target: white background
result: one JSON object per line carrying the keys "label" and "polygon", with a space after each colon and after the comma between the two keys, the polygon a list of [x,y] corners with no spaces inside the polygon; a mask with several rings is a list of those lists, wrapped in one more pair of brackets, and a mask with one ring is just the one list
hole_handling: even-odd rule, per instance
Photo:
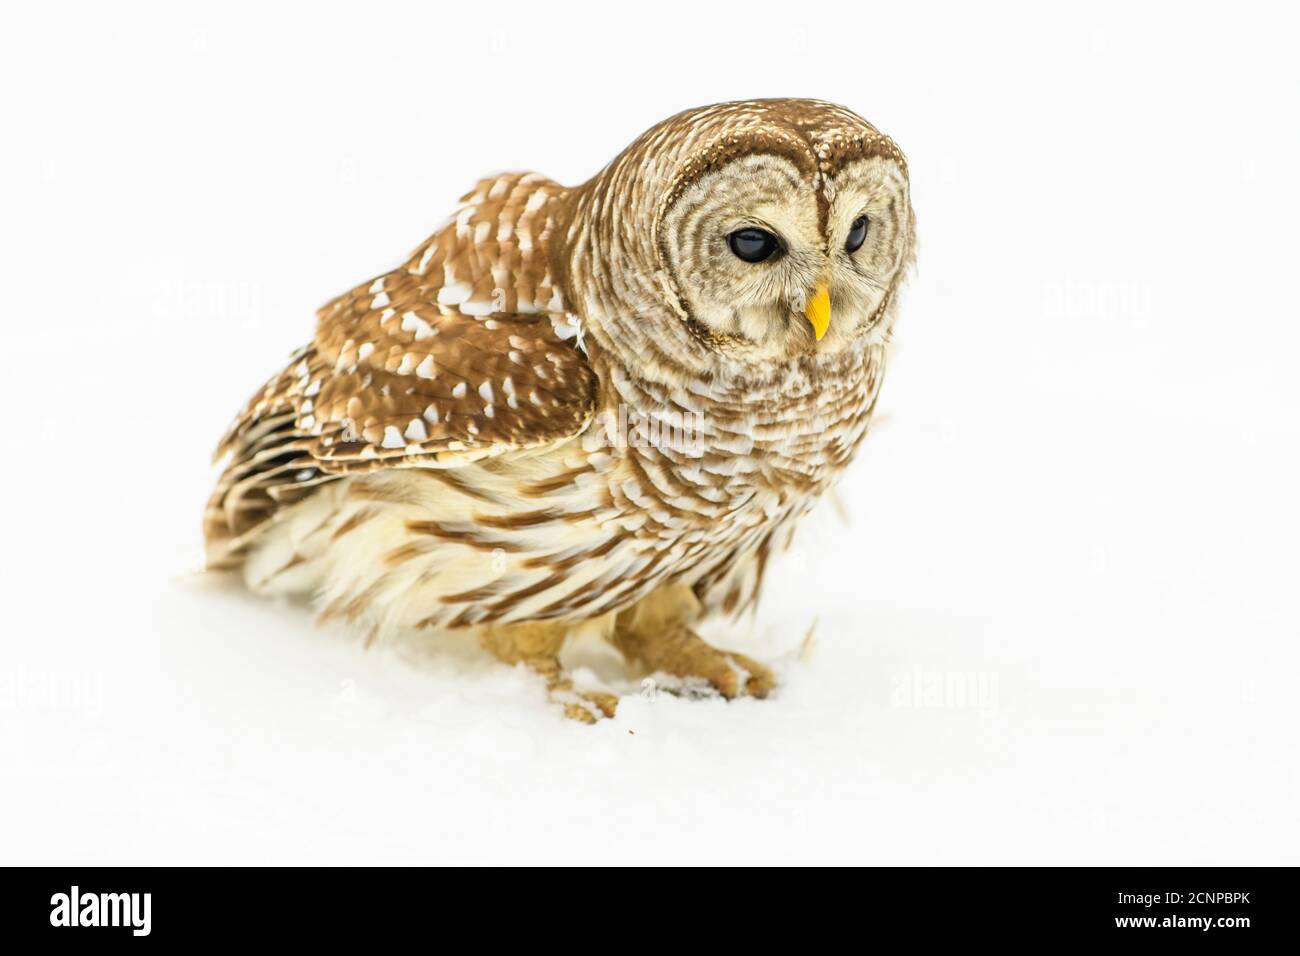
{"label": "white background", "polygon": [[[1297,489],[1300,336],[1295,291],[1298,209],[1295,26],[1248,5],[1081,5],[1072,13],[1025,6],[783,3],[455,4],[212,7],[9,5],[0,28],[3,345],[3,644],[0,653],[0,863],[421,862],[1299,863]],[[820,508],[796,552],[779,564],[756,623],[717,638],[775,663],[784,683],[769,701],[646,699],[598,648],[576,648],[580,677],[627,693],[617,719],[590,728],[564,722],[533,679],[463,649],[413,644],[367,652],[347,634],[316,628],[304,608],[267,603],[195,574],[211,447],[236,409],[309,333],[318,304],[401,261],[481,174],[522,167],[578,184],[656,120],[704,102],[782,94],[843,102],[892,135],[909,155],[921,244],[876,428],[839,493],[849,521]]]}

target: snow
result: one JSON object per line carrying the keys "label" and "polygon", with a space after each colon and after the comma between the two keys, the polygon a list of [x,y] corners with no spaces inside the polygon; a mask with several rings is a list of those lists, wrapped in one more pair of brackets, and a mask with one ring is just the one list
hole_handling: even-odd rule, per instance
{"label": "snow", "polygon": [[[1297,80],[1285,29],[1182,11],[1176,42],[1159,12],[1100,6],[1083,13],[857,10],[833,32],[755,4],[747,17],[690,6],[691,32],[667,3],[660,18],[623,32],[522,6],[491,11],[412,8],[368,69],[346,16],[237,10],[218,18],[158,6],[131,32],[91,5],[69,20],[32,8],[1,41],[0,78],[24,96],[5,105],[26,146],[0,155],[6,214],[0,235],[7,360],[0,387],[11,428],[3,474],[0,696],[0,862],[19,864],[574,862],[593,864],[696,862],[1248,864],[1300,863],[1298,508],[1300,323],[1294,293],[1299,145],[1287,95]],[[206,459],[233,412],[304,338],[317,305],[405,257],[480,176],[510,166],[580,182],[651,122],[689,104],[755,94],[810,94],[848,103],[895,136],[910,156],[921,243],[877,423],[835,506],[819,508],[796,549],[771,569],[772,590],[753,624],[710,636],[776,666],[782,685],[769,701],[677,698],[620,670],[609,649],[584,643],[570,652],[580,682],[624,694],[618,717],[589,728],[564,721],[535,679],[461,646],[407,641],[369,651],[344,631],[315,627],[307,609],[257,599],[200,573],[198,516],[214,475]],[[493,61],[536,60],[537,43],[584,53],[529,72],[526,96],[469,50],[428,46],[432,35],[490,36]],[[676,73],[652,83],[589,84],[586,78],[644,69],[671,43]],[[444,96],[438,83],[474,71],[475,95]],[[719,34],[759,73],[717,53]]]}

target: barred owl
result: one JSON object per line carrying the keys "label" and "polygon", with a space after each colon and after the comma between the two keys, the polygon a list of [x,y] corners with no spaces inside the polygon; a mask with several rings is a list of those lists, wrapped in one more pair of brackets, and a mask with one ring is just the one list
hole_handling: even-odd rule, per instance
{"label": "barred owl", "polygon": [[314,337],[240,412],[217,449],[228,461],[204,513],[208,567],[237,570],[255,592],[308,596],[324,618],[352,622],[371,637],[406,628],[468,629],[501,660],[535,668],[568,715],[585,721],[614,714],[616,696],[575,690],[558,661],[566,636],[596,629],[641,670],[706,681],[725,697],[766,695],[774,681],[761,663],[704,642],[694,629],[705,615],[738,616],[755,605],[769,558],[855,455],[877,402],[899,285],[912,259],[914,228],[905,158],[893,142],[851,111],[820,101],[783,99],[722,104],[686,111],[649,129],[586,184],[569,189],[534,173],[488,177],[465,195],[449,220],[394,270],[357,286],[321,308]]}

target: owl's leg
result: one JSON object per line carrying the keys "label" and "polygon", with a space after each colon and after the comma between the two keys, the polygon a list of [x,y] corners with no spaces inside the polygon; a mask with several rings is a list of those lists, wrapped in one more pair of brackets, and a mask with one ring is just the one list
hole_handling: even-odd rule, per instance
{"label": "owl's leg", "polygon": [[523,663],[544,678],[551,699],[562,705],[566,717],[592,724],[601,717],[614,717],[619,698],[609,693],[577,691],[561,667],[559,653],[567,636],[567,626],[549,622],[530,622],[513,625],[487,628],[480,635],[481,644],[503,662],[513,665]]}
{"label": "owl's leg", "polygon": [[691,589],[683,585],[672,585],[656,591],[631,608],[620,613],[616,619],[611,640],[624,656],[651,671],[660,671],[682,678],[704,678],[728,699],[744,694],[764,698],[775,685],[774,675],[769,668],[745,656],[713,647],[693,632],[689,624],[699,617],[700,605]]}

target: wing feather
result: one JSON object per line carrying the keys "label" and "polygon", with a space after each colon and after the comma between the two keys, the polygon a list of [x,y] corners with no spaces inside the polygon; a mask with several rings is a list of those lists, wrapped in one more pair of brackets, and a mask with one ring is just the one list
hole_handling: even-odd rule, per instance
{"label": "wing feather", "polygon": [[510,174],[484,181],[463,198],[455,215],[399,268],[350,290],[320,309],[315,338],[244,407],[218,446],[217,456],[230,458],[209,502],[205,520],[210,566],[237,566],[243,548],[288,506],[343,475],[389,468],[447,468],[493,456],[539,448],[580,435],[594,414],[597,382],[550,272],[545,249],[564,190],[553,182],[534,175]]}

